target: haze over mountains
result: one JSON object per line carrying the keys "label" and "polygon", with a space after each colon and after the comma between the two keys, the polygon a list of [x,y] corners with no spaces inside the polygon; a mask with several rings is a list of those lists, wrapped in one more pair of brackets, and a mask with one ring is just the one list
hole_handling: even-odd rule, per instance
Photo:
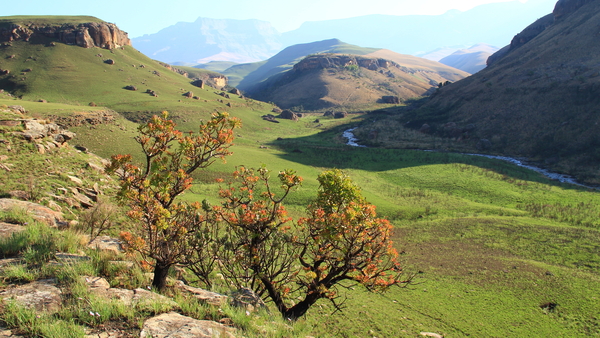
{"label": "haze over mountains", "polygon": [[195,64],[213,61],[233,61],[238,63],[253,62],[267,59],[279,51],[282,46],[278,32],[267,22],[256,20],[223,20],[204,18],[198,18],[194,23],[182,22],[164,29],[155,34],[145,35],[135,39],[135,47],[147,55],[158,60],[172,64],[177,63],[190,63]]}
{"label": "haze over mountains", "polygon": [[508,43],[514,34],[535,20],[551,11],[555,1],[551,0],[530,0],[525,3],[517,1],[481,5],[465,12],[451,11],[437,16],[421,15],[403,16],[373,15],[337,20],[330,20],[304,23],[301,27],[293,31],[282,33],[278,32],[267,22],[255,20],[236,20],[199,18],[195,23],[181,22],[155,33],[132,39],[134,46],[145,54],[164,62],[170,63],[197,64],[213,60],[232,61],[240,63],[264,60],[286,47],[299,44],[336,38],[348,43],[365,47],[389,49],[401,54],[413,54],[422,53],[446,46],[459,46],[454,50],[480,43],[502,46]]}

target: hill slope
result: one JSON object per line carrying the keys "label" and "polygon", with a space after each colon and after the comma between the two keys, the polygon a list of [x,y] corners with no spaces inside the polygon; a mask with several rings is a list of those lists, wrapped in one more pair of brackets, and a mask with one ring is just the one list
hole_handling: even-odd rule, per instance
{"label": "hill slope", "polygon": [[[479,143],[480,149],[499,153],[532,157],[536,160],[543,161],[557,169],[577,175],[581,179],[591,183],[600,183],[600,173],[596,170],[600,160],[600,142],[598,105],[600,101],[600,77],[597,66],[600,46],[597,42],[597,24],[600,20],[600,3],[595,1],[560,0],[554,10],[552,23],[529,40],[519,38],[514,40],[512,45],[505,54],[487,68],[474,75],[449,86],[445,86],[420,109],[405,116],[417,129],[425,122],[435,130],[442,130],[445,123],[451,122],[460,129],[470,125],[469,136],[474,144]],[[531,35],[522,33],[516,37]]]}
{"label": "hill slope", "polygon": [[[4,42],[0,48],[0,89],[7,91],[24,100],[36,101],[41,99],[50,102],[86,106],[90,104],[107,107],[126,114],[155,113],[164,110],[183,114],[204,112],[208,114],[216,109],[231,110],[245,106],[246,102],[236,97],[228,99],[215,95],[213,88],[200,89],[190,84],[191,79],[176,72],[170,66],[166,67],[127,45],[117,47],[114,43],[106,45],[104,49],[93,46],[86,48],[65,43],[64,36],[77,35],[70,26],[66,34],[63,25],[51,23],[46,26],[42,23],[36,23],[37,29],[22,28],[29,33],[9,36],[10,42]],[[5,17],[1,22],[18,22],[21,18]],[[29,17],[28,21],[43,22],[47,17]],[[193,93],[190,98],[183,95],[189,92]],[[80,29],[90,31],[86,26]]]}
{"label": "hill slope", "polygon": [[[398,103],[403,99],[417,97],[425,94],[441,82],[458,80],[467,74],[431,61],[409,56],[394,55],[389,51],[377,51],[364,56],[333,54],[322,54],[309,56],[294,65],[293,69],[273,77],[254,87],[251,93],[257,99],[276,103],[279,107],[313,110],[335,107],[358,109],[377,103]],[[402,64],[376,56],[386,55],[399,61],[404,61]]]}
{"label": "hill slope", "polygon": [[232,66],[222,73],[226,75],[230,78],[230,83],[234,86],[236,86],[243,90],[252,91],[252,87],[270,77],[283,72],[292,68],[294,64],[300,61],[305,57],[311,54],[328,53],[345,53],[361,55],[367,54],[377,50],[373,48],[365,48],[348,44],[336,39],[330,39],[326,40],[289,46],[267,60],[259,62]]}

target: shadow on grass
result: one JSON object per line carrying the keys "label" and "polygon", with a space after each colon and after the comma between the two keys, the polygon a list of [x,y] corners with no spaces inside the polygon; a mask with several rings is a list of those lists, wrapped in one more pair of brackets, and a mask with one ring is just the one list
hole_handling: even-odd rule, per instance
{"label": "shadow on grass", "polygon": [[570,184],[562,183],[548,178],[537,172],[500,160],[449,152],[438,152],[409,149],[369,148],[348,146],[345,139],[341,137],[342,132],[352,127],[352,124],[346,124],[314,135],[303,137],[277,140],[272,142],[271,146],[281,149],[284,153],[278,156],[286,160],[315,167],[363,170],[377,172],[440,164],[461,164],[473,166],[480,168],[482,172],[492,172],[502,176],[502,180],[520,180],[540,183],[565,188],[585,191],[590,189]]}

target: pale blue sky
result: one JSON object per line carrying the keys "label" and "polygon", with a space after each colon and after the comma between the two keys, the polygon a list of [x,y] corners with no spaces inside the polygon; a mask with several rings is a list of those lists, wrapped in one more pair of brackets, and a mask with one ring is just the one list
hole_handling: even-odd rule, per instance
{"label": "pale blue sky", "polygon": [[511,1],[541,1],[539,0],[373,0],[369,1],[359,0],[305,0],[292,2],[280,0],[174,0],[170,1],[160,0],[108,0],[85,2],[78,0],[31,0],[27,1],[13,1],[2,9],[2,16],[19,15],[90,15],[116,24],[132,38],[147,34],[151,34],[178,22],[193,22],[199,17],[222,19],[257,19],[271,22],[275,28],[281,32],[296,29],[304,22],[347,18],[370,14],[409,15],[413,14],[434,15],[442,14],[450,9],[467,10],[481,4]]}

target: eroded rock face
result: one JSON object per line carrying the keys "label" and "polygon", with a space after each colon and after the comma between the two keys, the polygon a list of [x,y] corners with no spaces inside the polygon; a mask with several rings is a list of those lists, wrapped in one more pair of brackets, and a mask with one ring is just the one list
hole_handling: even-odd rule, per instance
{"label": "eroded rock face", "polygon": [[118,48],[124,46],[131,46],[131,42],[126,32],[120,30],[115,24],[103,22],[91,22],[76,25],[70,24],[66,24],[59,26],[39,26],[35,24],[22,25],[14,24],[8,27],[0,29],[0,41],[9,42],[19,40],[28,41],[37,34],[45,37],[54,38],[63,43],[77,45],[85,48],[98,47],[108,49]]}
{"label": "eroded rock face", "polygon": [[140,334],[140,338],[207,338],[224,337],[233,338],[234,329],[213,321],[199,320],[184,316],[174,312],[170,312],[149,319],[144,322],[143,328]]}

